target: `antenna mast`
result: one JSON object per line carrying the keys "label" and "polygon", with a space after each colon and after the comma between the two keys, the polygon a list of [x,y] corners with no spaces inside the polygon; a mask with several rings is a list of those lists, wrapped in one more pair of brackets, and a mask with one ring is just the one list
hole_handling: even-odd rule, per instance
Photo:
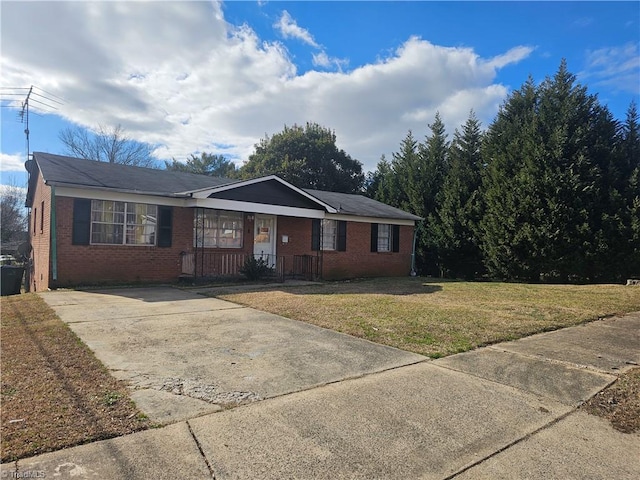
{"label": "antenna mast", "polygon": [[22,103],[22,107],[19,114],[21,122],[25,124],[25,128],[24,132],[26,137],[26,157],[28,161],[30,157],[29,128],[29,100],[31,95],[33,91],[33,85],[31,85],[25,99]]}

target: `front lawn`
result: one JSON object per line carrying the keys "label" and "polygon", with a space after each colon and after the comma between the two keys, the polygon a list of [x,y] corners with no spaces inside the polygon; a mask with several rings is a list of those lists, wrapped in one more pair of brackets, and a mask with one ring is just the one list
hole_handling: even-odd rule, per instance
{"label": "front lawn", "polygon": [[476,347],[519,338],[541,332],[574,325],[606,316],[640,310],[640,291],[639,287],[616,285],[538,285],[507,283],[441,281],[406,277],[363,280],[293,287],[281,286],[260,290],[218,294],[211,292],[220,298],[405,350],[436,358],[472,349]]}

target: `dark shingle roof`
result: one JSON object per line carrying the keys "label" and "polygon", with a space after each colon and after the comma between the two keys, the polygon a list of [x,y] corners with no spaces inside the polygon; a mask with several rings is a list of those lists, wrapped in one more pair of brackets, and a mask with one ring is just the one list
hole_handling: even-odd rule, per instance
{"label": "dark shingle roof", "polygon": [[33,156],[39,167],[46,182],[50,184],[64,184],[69,186],[90,187],[166,195],[218,186],[236,182],[236,180],[188,173],[138,167],[88,160],[56,155],[47,153],[35,152]]}
{"label": "dark shingle roof", "polygon": [[[239,181],[226,178],[115,164],[75,158],[39,152],[34,152],[33,157],[48,184],[105,189],[123,192],[131,192],[165,196],[170,196],[175,194],[228,185]],[[359,195],[304,189],[306,193],[337,210],[341,214],[367,217],[409,220],[420,220],[420,217],[369,198]]]}
{"label": "dark shingle roof", "polygon": [[349,194],[308,189],[304,189],[305,192],[338,210],[338,213],[349,215],[353,215],[378,218],[387,218],[413,220],[419,220],[422,218],[399,209],[361,195]]}

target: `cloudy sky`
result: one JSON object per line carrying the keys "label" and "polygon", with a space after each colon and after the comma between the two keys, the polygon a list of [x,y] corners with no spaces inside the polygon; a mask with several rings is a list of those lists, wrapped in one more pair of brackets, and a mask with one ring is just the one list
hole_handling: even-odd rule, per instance
{"label": "cloudy sky", "polygon": [[2,176],[22,183],[25,151],[24,126],[6,100],[23,100],[27,90],[17,90],[33,85],[35,94],[30,124],[31,151],[65,152],[57,138],[60,130],[73,124],[88,128],[121,125],[131,137],[153,145],[157,158],[185,160],[190,154],[204,151],[226,155],[241,165],[264,135],[278,133],[286,125],[317,122],[336,131],[338,145],[372,171],[383,153],[389,158],[410,129],[421,140],[438,110],[450,133],[474,110],[485,126],[492,121],[500,104],[531,75],[537,83],[555,73],[562,58],[567,58],[569,69],[622,120],[630,101],[640,99],[640,2],[496,2],[211,2],[207,1],[111,2],[17,2],[2,0],[1,14]]}

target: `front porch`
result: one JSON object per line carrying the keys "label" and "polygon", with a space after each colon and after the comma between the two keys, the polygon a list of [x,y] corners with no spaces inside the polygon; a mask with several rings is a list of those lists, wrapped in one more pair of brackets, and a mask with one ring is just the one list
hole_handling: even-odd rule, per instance
{"label": "front porch", "polygon": [[280,255],[215,252],[201,250],[191,253],[181,252],[181,272],[180,279],[184,281],[200,282],[210,280],[235,280],[243,277],[241,271],[250,258],[262,259],[271,270],[264,278],[276,281],[283,282],[287,279],[307,280],[312,281],[320,279],[321,265],[321,257],[312,255]]}

